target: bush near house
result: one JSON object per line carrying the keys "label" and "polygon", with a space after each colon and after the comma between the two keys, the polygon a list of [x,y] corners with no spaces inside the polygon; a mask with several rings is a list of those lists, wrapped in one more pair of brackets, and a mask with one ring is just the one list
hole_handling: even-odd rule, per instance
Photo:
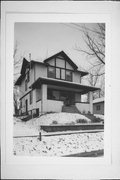
{"label": "bush near house", "polygon": [[76,123],[89,123],[84,119],[78,119],[77,118]]}

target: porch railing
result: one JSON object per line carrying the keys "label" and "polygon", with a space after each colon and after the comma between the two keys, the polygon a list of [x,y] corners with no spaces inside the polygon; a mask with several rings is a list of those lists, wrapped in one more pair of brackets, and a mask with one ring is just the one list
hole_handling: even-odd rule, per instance
{"label": "porch railing", "polygon": [[22,120],[28,120],[32,118],[38,117],[39,115],[39,108],[35,108],[37,109],[33,109],[28,111],[21,114],[21,116],[23,116]]}

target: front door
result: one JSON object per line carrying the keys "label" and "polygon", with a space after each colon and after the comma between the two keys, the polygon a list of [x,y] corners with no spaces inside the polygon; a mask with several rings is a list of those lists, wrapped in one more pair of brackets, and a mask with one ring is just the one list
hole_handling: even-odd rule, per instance
{"label": "front door", "polygon": [[71,93],[68,93],[69,105],[74,105],[75,103],[75,94],[73,92],[69,92]]}
{"label": "front door", "polygon": [[26,105],[26,115],[28,112],[28,100],[24,101],[27,103],[25,103]]}
{"label": "front door", "polygon": [[65,105],[69,106],[70,105],[74,105],[75,103],[75,96],[73,92],[66,91],[61,93],[61,98],[64,102]]}

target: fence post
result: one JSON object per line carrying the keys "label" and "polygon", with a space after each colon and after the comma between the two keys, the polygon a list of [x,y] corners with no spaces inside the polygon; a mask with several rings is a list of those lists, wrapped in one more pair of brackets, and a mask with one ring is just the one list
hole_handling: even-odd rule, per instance
{"label": "fence post", "polygon": [[41,130],[39,133],[39,140],[42,141],[42,139]]}

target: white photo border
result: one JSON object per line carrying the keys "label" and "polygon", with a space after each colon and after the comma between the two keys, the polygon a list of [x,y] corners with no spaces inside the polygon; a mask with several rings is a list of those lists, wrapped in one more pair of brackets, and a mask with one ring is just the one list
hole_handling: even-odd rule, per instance
{"label": "white photo border", "polygon": [[[17,12],[5,12],[5,17],[3,17],[4,22],[3,23],[2,31],[3,35],[2,39],[3,41],[3,48],[2,55],[3,61],[2,66],[5,73],[3,78],[5,81],[2,86],[5,87],[5,91],[3,93],[5,96],[5,102],[4,106],[5,108],[3,112],[4,113],[3,117],[4,117],[1,123],[2,127],[1,131],[3,136],[2,141],[3,149],[2,147],[3,164],[10,165],[21,165],[26,166],[30,165],[44,166],[44,165],[49,166],[53,165],[54,166],[61,166],[65,167],[71,165],[75,167],[79,166],[81,168],[88,168],[98,166],[102,167],[106,166],[110,166],[112,162],[112,156],[111,141],[112,137],[111,128],[112,116],[111,111],[112,113],[111,106],[111,52],[111,45],[110,47],[111,41],[111,18],[110,14],[94,13],[65,13],[58,13],[60,12],[54,13],[45,12],[37,13],[31,12],[25,13],[26,12],[21,13]],[[106,23],[106,51],[105,49],[106,57],[105,80],[105,117],[104,138],[104,157],[94,158],[70,158],[62,157],[27,157],[29,156],[23,157],[24,156],[19,157],[13,155],[13,61],[14,39],[14,22],[54,22],[54,23],[58,22],[71,23],[71,22],[78,23]]]}

